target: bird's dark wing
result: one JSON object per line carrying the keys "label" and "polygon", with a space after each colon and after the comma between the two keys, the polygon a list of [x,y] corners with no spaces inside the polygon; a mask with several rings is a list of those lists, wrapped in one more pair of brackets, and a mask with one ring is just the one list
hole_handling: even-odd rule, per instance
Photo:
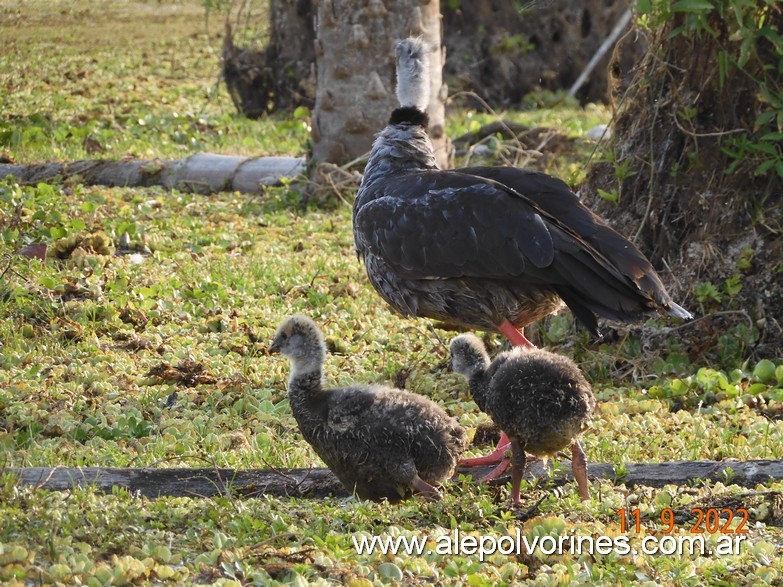
{"label": "bird's dark wing", "polygon": [[524,275],[529,269],[547,267],[552,263],[555,253],[552,237],[546,223],[539,213],[526,199],[513,196],[500,184],[475,176],[443,171],[428,171],[402,175],[374,186],[367,186],[362,203],[354,215],[354,230],[357,252],[368,251],[380,257],[396,271],[407,278],[449,278],[454,277],[505,278]]}
{"label": "bird's dark wing", "polygon": [[635,246],[612,229],[582,204],[564,182],[543,174],[512,168],[477,168],[456,170],[412,172],[364,187],[360,192],[354,214],[354,232],[357,252],[377,256],[402,277],[410,279],[471,278],[519,281],[553,289],[589,329],[596,331],[596,315],[621,320],[633,319],[660,308],[685,318],[689,314],[673,303],[649,262]]}
{"label": "bird's dark wing", "polygon": [[606,261],[602,264],[612,266],[622,275],[633,282],[640,290],[649,294],[659,304],[666,307],[672,302],[657,274],[645,256],[629,241],[609,226],[604,221],[585,206],[563,181],[545,174],[511,167],[475,167],[461,169],[460,172],[486,178],[503,184],[533,202],[546,221],[556,223],[570,232]]}
{"label": "bird's dark wing", "polygon": [[416,424],[426,425],[426,422],[419,422],[420,411],[416,405],[412,405],[410,400],[404,401],[406,394],[396,389],[390,398],[389,388],[378,385],[356,385],[344,388],[328,390],[322,393],[327,396],[328,412],[326,419],[326,426],[332,438],[340,438],[342,442],[351,443],[351,450],[356,453],[380,449],[396,444],[408,445],[411,441],[409,428]]}

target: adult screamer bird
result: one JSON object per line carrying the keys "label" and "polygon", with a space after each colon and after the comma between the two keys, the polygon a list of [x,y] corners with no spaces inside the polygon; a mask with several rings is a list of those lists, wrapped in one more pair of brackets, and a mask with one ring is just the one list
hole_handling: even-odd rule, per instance
{"label": "adult screamer bird", "polygon": [[512,453],[512,484],[511,499],[513,506],[520,503],[520,486],[526,463],[526,452],[546,458],[570,445],[572,455],[572,469],[582,500],[589,499],[586,459],[578,438],[581,433],[588,425],[596,404],[591,387],[576,364],[568,358],[544,350],[518,347],[500,354],[491,362],[482,341],[473,334],[462,334],[452,340],[450,347],[451,368],[467,378],[474,401],[509,436]]}
{"label": "adult screamer bird", "polygon": [[[511,167],[476,167],[442,171],[437,167],[427,132],[428,117],[425,110],[429,101],[428,48],[421,39],[409,38],[397,44],[397,96],[401,106],[392,112],[389,123],[375,140],[352,211],[356,253],[363,259],[370,282],[384,300],[403,315],[432,318],[465,329],[500,331],[515,345],[533,346],[518,329],[561,308],[564,303],[590,332],[598,336],[597,317],[631,322],[656,311],[687,319],[691,314],[673,302],[647,258],[633,245],[580,203],[564,182],[547,175]],[[499,461],[504,450],[497,450],[491,462]],[[485,464],[485,458],[468,464]]]}
{"label": "adult screamer bird", "polygon": [[288,395],[293,414],[305,439],[349,491],[354,491],[361,499],[399,501],[416,492],[436,499],[441,496],[434,485],[452,476],[456,468],[458,456],[467,448],[468,439],[464,429],[434,402],[422,396],[405,391],[377,385],[353,385],[343,388],[323,389],[321,379],[326,350],[322,334],[313,321],[299,314],[287,319],[278,329],[269,350],[287,355],[291,368],[288,384]]}

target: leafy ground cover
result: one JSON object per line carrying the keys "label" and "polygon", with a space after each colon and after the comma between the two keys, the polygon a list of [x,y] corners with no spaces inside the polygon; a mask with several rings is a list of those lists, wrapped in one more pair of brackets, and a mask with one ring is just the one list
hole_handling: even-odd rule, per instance
{"label": "leafy ground cover", "polygon": [[[304,311],[322,325],[330,345],[325,379],[335,386],[354,380],[392,382],[437,400],[469,430],[486,419],[467,398],[464,381],[446,369],[450,333],[393,315],[373,292],[353,252],[349,209],[344,203],[302,206],[299,186],[274,187],[258,198],[228,192],[208,197],[157,189],[117,189],[69,184],[24,186],[0,181],[0,442],[4,466],[221,466],[243,468],[322,466],[300,437],[285,397],[286,362],[265,352],[274,329],[287,315]],[[462,478],[448,487],[440,504],[414,500],[400,506],[333,500],[140,498],[120,489],[108,495],[87,488],[60,493],[22,487],[6,474],[0,481],[0,582],[11,584],[245,584],[290,583],[505,585],[526,581],[544,584],[781,584],[781,483],[745,489],[725,483],[631,489],[608,481],[594,483],[592,501],[580,503],[574,487],[553,488],[546,480],[524,485],[525,511],[509,512],[505,487],[487,487]],[[199,150],[236,154],[303,154],[307,147],[307,113],[252,122],[237,118],[226,94],[216,88],[220,23],[205,24],[202,5],[188,2],[30,1],[0,5],[0,146],[4,156],[19,162],[98,157],[181,157]],[[623,332],[618,342],[592,347],[564,313],[541,326],[542,342],[579,360],[601,401],[594,427],[583,441],[589,460],[616,463],[619,479],[626,461],[783,458],[783,366],[775,356],[743,362],[745,342],[725,337],[722,365],[693,364],[677,339],[677,326],[661,323]],[[640,553],[644,536],[664,537],[672,511],[681,536],[695,537],[693,508],[749,512],[747,525],[737,516],[725,530],[748,529],[736,554]],[[450,553],[436,550],[455,532],[470,537],[625,537],[639,553],[575,551],[504,554]],[[605,108],[562,105],[506,114],[514,121],[556,127],[575,139],[610,116]],[[428,539],[422,554],[359,553],[353,541],[373,536]],[[573,183],[578,181],[591,147],[581,147],[546,164]],[[488,115],[455,110],[449,122],[453,137],[491,120]],[[15,253],[34,242],[48,245],[46,261]],[[641,531],[617,512],[637,512]],[[721,532],[705,532],[708,545],[717,548]]]}

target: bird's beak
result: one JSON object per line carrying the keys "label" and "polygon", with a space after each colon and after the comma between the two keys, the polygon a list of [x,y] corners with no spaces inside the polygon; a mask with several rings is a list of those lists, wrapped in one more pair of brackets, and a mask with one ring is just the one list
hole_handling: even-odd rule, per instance
{"label": "bird's beak", "polygon": [[272,342],[268,349],[269,353],[272,354],[278,353],[280,350],[280,342],[276,337]]}

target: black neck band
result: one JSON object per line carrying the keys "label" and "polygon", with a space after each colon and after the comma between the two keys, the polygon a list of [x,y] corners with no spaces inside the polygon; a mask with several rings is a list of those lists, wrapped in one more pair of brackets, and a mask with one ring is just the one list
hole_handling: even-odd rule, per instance
{"label": "black neck band", "polygon": [[411,124],[418,125],[426,129],[429,123],[429,115],[415,107],[402,107],[394,110],[391,114],[389,124],[393,125],[406,123]]}

